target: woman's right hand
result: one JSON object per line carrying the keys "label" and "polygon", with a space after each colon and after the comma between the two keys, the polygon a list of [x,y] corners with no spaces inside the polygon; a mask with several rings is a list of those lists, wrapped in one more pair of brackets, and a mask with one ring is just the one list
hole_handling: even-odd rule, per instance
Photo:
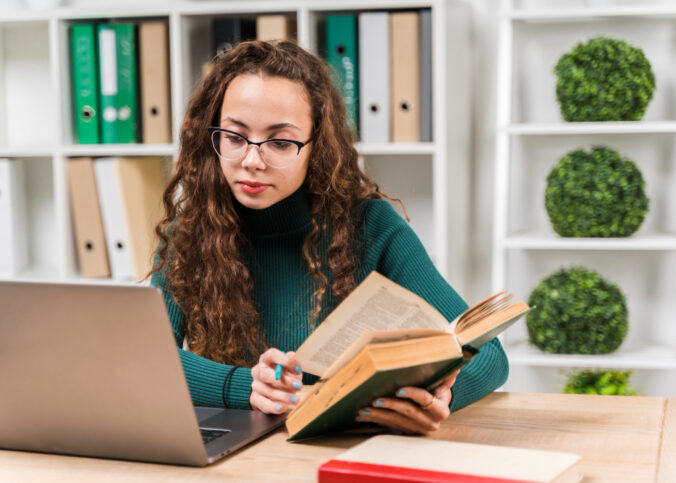
{"label": "woman's right hand", "polygon": [[[299,403],[299,397],[296,393],[302,388],[302,370],[295,356],[295,351],[286,353],[274,348],[266,350],[260,357],[259,362],[250,370],[253,378],[252,391],[249,400],[251,407],[255,410],[259,410],[265,413],[272,413],[277,414],[285,412],[289,404],[295,404]],[[279,380],[275,380],[275,369],[277,364],[281,364],[283,369],[282,374]]]}

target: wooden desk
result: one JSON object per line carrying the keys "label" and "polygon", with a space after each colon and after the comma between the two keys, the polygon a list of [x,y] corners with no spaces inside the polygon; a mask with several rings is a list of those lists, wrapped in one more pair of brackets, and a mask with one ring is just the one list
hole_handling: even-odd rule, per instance
{"label": "wooden desk", "polygon": [[[551,394],[503,393],[491,394],[472,405],[451,415],[433,438],[459,441],[567,451],[582,455],[579,469],[586,481],[676,482],[676,399]],[[280,430],[261,441],[207,468],[192,468],[10,451],[0,451],[0,481],[69,481],[212,481],[216,480],[279,481],[316,481],[317,466],[362,440],[359,436],[337,436],[322,438],[310,443],[286,443],[286,430]]]}

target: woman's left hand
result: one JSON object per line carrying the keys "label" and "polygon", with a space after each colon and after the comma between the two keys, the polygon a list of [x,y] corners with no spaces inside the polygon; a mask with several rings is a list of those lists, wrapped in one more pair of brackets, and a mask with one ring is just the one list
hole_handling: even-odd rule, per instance
{"label": "woman's left hand", "polygon": [[357,421],[362,422],[374,422],[401,431],[406,434],[427,434],[439,429],[442,421],[450,415],[450,403],[452,399],[452,387],[458,374],[458,370],[442,381],[431,393],[422,388],[405,386],[397,390],[396,397],[390,398],[382,397],[373,401],[372,406],[360,409]]}

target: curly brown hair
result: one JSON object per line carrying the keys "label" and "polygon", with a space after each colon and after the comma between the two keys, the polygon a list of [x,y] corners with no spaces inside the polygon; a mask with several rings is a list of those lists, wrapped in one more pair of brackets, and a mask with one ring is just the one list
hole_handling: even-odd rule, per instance
{"label": "curly brown hair", "polygon": [[301,248],[316,287],[312,297],[312,311],[308,323],[314,324],[321,311],[323,299],[329,284],[329,274],[322,265],[318,248],[322,236],[330,226],[331,237],[328,254],[332,294],[340,301],[355,288],[356,265],[353,248],[356,232],[354,207],[364,200],[375,198],[389,198],[360,168],[352,130],[349,124],[342,96],[332,83],[328,68],[323,60],[289,41],[248,41],[241,43],[213,60],[211,68],[189,101],[180,134],[180,149],[174,172],[163,195],[163,202],[166,215],[155,228],[159,238],[158,261],[150,274],[163,270],[167,284],[185,315],[186,338],[191,351],[219,362],[246,365],[253,364],[265,348],[258,322],[259,315],[252,301],[252,278],[242,256],[248,242],[242,233],[232,194],[210,141],[208,126],[217,125],[224,93],[233,79],[241,74],[260,74],[284,78],[301,83],[305,88],[312,112],[312,149],[307,173],[303,186],[308,200],[312,227]]}

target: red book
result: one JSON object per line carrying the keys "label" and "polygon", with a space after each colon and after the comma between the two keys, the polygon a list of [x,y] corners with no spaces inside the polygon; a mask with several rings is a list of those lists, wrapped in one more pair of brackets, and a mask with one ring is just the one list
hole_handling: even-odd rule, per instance
{"label": "red book", "polygon": [[351,483],[413,482],[428,483],[448,482],[459,483],[490,483],[577,482],[580,478],[575,466],[580,457],[569,453],[435,440],[425,438],[388,435],[380,435],[369,439],[321,465],[318,472],[318,483]]}

